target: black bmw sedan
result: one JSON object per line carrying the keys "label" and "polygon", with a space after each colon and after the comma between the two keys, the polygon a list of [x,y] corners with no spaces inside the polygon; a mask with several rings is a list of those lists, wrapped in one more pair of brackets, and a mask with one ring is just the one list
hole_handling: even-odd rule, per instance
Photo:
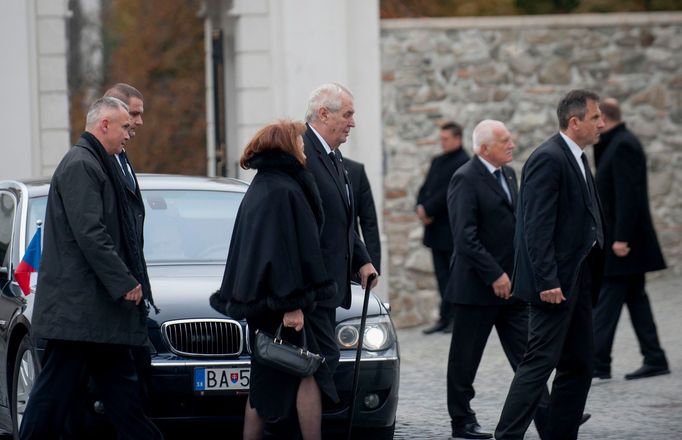
{"label": "black bmw sedan", "polygon": [[[146,210],[145,235],[145,254],[155,300],[160,312],[151,312],[148,320],[151,361],[141,374],[148,413],[163,426],[173,426],[179,423],[240,425],[245,401],[249,391],[250,348],[245,321],[232,320],[210,308],[208,298],[220,285],[235,217],[247,184],[233,179],[162,175],[138,175]],[[41,341],[34,341],[30,335],[30,321],[35,285],[26,295],[17,282],[15,271],[44,216],[49,180],[0,181],[0,405],[0,434],[15,435],[39,367]],[[354,437],[393,438],[398,397],[400,357],[397,338],[387,307],[373,293],[370,299],[360,365],[360,376],[354,421]],[[341,361],[334,376],[341,400],[338,404],[325,406],[323,414],[323,430],[326,439],[345,431],[350,402],[363,296],[360,286],[353,286],[353,303],[350,310],[337,309],[336,338],[341,351]],[[94,413],[106,412],[93,397],[91,405]]]}

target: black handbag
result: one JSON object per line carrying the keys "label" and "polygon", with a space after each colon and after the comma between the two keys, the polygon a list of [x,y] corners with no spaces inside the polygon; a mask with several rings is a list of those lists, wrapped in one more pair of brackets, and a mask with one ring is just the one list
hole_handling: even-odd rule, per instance
{"label": "black handbag", "polygon": [[268,366],[298,377],[307,377],[313,375],[325,360],[323,356],[308,351],[305,331],[302,330],[303,336],[303,343],[302,348],[282,340],[281,335],[283,324],[280,324],[274,337],[258,329],[255,332],[255,342],[252,355],[258,361]]}

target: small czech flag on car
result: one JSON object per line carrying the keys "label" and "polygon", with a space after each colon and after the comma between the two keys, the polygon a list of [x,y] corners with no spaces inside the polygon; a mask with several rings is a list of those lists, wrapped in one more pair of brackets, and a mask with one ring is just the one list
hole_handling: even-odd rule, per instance
{"label": "small czech flag on car", "polygon": [[40,224],[30,242],[22,259],[15,271],[15,280],[19,285],[24,295],[28,296],[31,292],[31,286],[36,284],[37,276],[40,269],[41,249],[41,230]]}

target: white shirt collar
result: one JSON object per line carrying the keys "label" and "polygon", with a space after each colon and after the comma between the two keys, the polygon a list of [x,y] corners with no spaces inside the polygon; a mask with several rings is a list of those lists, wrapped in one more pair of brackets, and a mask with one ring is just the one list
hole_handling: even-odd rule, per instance
{"label": "white shirt collar", "polygon": [[586,179],[586,171],[581,157],[583,153],[583,149],[582,149],[569,137],[560,131],[559,133],[567,144],[579,167],[582,173],[584,178]]}
{"label": "white shirt collar", "polygon": [[325,150],[327,154],[328,155],[332,150],[325,140],[324,139],[314,128],[311,124],[308,124],[308,125],[320,141]]}
{"label": "white shirt collar", "polygon": [[125,169],[124,171],[123,166],[119,158],[119,154],[115,153],[114,155],[115,157],[115,161],[119,166],[124,173],[125,173]]}
{"label": "white shirt collar", "polygon": [[486,168],[491,174],[495,172],[496,170],[501,169],[496,167],[491,164],[486,160],[479,155],[477,155],[478,158],[483,164]]}

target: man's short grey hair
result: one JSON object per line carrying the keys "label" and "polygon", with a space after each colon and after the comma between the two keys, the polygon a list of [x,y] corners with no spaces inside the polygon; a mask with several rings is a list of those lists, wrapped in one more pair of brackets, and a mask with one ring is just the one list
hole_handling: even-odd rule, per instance
{"label": "man's short grey hair", "polygon": [[570,117],[576,116],[581,122],[587,113],[587,102],[592,101],[599,104],[600,99],[599,95],[589,90],[577,89],[569,92],[560,102],[557,108],[557,113],[560,129],[563,130],[568,129]]}
{"label": "man's short grey hair", "polygon": [[342,96],[346,93],[352,100],[353,96],[349,89],[342,85],[337,83],[326,83],[313,90],[308,100],[308,105],[304,120],[309,123],[314,121],[317,119],[319,111],[322,107],[326,108],[331,112],[336,112],[340,110],[342,103]]}
{"label": "man's short grey hair", "polygon": [[495,140],[493,130],[496,128],[504,128],[504,124],[500,121],[487,119],[478,123],[473,130],[472,139],[473,150],[475,154],[479,154],[482,145],[491,143]]}
{"label": "man's short grey hair", "polygon": [[113,110],[121,108],[128,114],[128,107],[122,100],[112,97],[102,97],[91,104],[86,117],[86,127],[91,127],[102,119],[107,110]]}

